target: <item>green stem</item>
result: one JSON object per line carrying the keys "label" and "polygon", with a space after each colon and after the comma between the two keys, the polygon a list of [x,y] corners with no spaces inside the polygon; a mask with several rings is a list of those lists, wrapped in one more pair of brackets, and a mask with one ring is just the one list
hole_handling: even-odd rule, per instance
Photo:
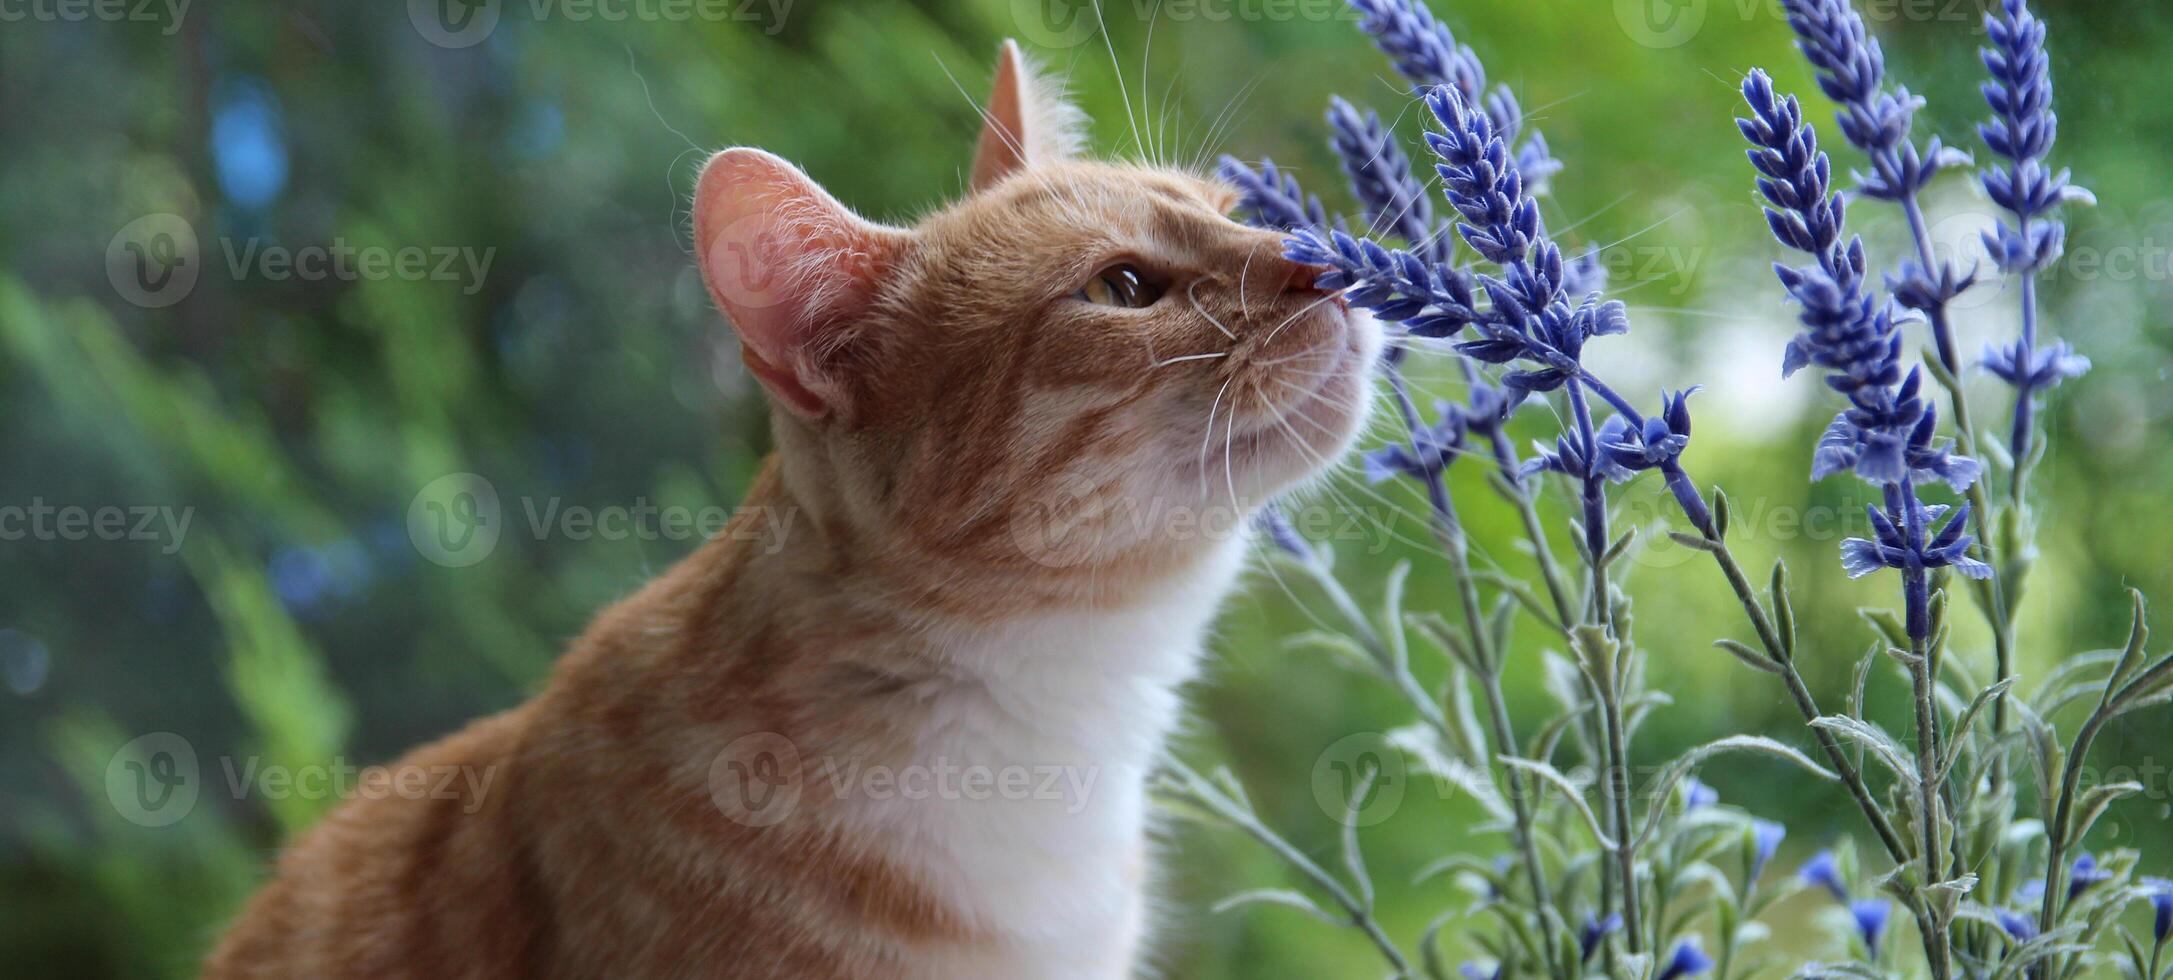
{"label": "green stem", "polygon": [[[1923,873],[1927,884],[1945,880],[1941,866],[1945,851],[1940,845],[1942,802],[1938,770],[1940,751],[1934,699],[1935,680],[1931,675],[1931,651],[1926,637],[1912,638],[1912,653],[1915,659],[1911,667],[1918,734],[1917,745],[1919,811]],[[1933,932],[1923,935],[1923,944],[1935,980],[1943,980],[1950,975],[1948,938],[1945,934],[1945,924],[1936,913],[1928,916]]]}
{"label": "green stem", "polygon": [[1168,759],[1164,764],[1179,774],[1191,796],[1260,843],[1308,880],[1342,909],[1353,927],[1361,931],[1391,965],[1397,978],[1411,977],[1412,973],[1409,963],[1372,914],[1369,908],[1340,881],[1260,821],[1245,807],[1213,787],[1209,782],[1176,760]]}

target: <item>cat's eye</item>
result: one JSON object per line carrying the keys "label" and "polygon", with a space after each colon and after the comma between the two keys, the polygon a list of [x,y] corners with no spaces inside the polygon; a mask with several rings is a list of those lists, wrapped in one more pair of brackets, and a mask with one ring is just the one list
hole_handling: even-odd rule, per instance
{"label": "cat's eye", "polygon": [[1162,297],[1166,287],[1132,263],[1119,263],[1100,271],[1081,289],[1075,294],[1075,298],[1090,304],[1128,309],[1138,309],[1150,306]]}

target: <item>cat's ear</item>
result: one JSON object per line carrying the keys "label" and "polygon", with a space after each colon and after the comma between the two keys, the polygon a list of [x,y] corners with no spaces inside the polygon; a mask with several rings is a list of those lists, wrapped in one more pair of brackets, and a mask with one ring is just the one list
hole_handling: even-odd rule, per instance
{"label": "cat's ear", "polygon": [[1027,166],[1073,157],[1082,149],[1085,115],[1063,96],[1060,86],[1035,71],[1014,41],[1006,40],[1001,46],[994,88],[984,110],[985,125],[979,139],[970,187],[980,192]]}
{"label": "cat's ear", "polygon": [[791,163],[759,149],[736,148],[717,153],[704,167],[695,193],[693,231],[702,277],[718,307],[736,326],[747,366],[777,401],[801,415],[817,419],[840,408],[848,390],[839,369],[856,320],[866,311],[910,240],[910,233],[860,219]]}

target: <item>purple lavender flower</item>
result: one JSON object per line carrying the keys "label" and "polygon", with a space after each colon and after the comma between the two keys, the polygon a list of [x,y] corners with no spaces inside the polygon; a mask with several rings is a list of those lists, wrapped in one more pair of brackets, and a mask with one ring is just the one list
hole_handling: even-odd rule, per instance
{"label": "purple lavender flower", "polygon": [[2147,878],[2143,883],[2149,894],[2149,898],[2154,910],[2154,936],[2157,942],[2162,944],[2173,937],[2173,881],[2156,878]]}
{"label": "purple lavender flower", "polygon": [[1959,370],[1945,308],[1948,302],[1975,283],[1975,270],[1965,273],[1931,255],[1918,193],[1943,169],[1968,163],[1968,156],[1932,137],[1921,150],[1909,138],[1914,116],[1924,101],[1899,88],[1886,90],[1883,51],[1847,0],[1783,0],[1790,25],[1799,38],[1798,47],[1816,70],[1819,87],[1841,107],[1837,119],[1845,140],[1868,155],[1872,170],[1854,174],[1860,194],[1900,204],[1918,241],[1918,255],[1886,279],[1898,304],[1927,315],[1941,359],[1949,368]]}
{"label": "purple lavender flower", "polygon": [[1696,810],[1719,804],[1720,796],[1717,790],[1693,776],[1685,779],[1682,784],[1682,789],[1686,810]]}
{"label": "purple lavender flower", "polygon": [[2067,172],[2049,173],[2043,164],[2057,136],[2057,117],[2051,108],[2053,88],[2045,46],[2046,26],[2028,8],[2026,0],[2002,0],[1998,14],[1986,14],[1984,24],[1990,45],[1979,52],[1992,78],[1981,89],[1994,114],[1978,132],[1992,152],[2007,161],[1984,170],[1980,177],[1988,196],[2018,219],[1985,234],[1986,244],[2004,272],[2029,276],[2046,268],[2061,252],[2065,226],[2055,218],[2037,222],[2067,200],[2090,200],[2087,191],[2070,186]]}
{"label": "purple lavender flower", "polygon": [[1816,70],[1819,87],[1842,108],[1837,117],[1845,139],[1871,157],[1873,173],[1856,175],[1862,192],[1867,197],[1897,202],[1923,188],[1943,167],[1966,161],[1967,156],[1944,148],[1935,136],[1921,153],[1909,140],[1914,114],[1924,103],[1903,89],[1885,91],[1883,51],[1846,0],[1783,0],[1789,23],[1799,38],[1798,48]]}
{"label": "purple lavender flower", "polygon": [[1748,876],[1749,881],[1754,882],[1759,879],[1787,835],[1787,828],[1781,823],[1761,819],[1753,821],[1751,830],[1753,854]]}
{"label": "purple lavender flower", "polygon": [[[1361,26],[1405,78],[1421,91],[1443,85],[1455,87],[1469,104],[1482,107],[1508,143],[1515,145],[1523,128],[1523,113],[1511,90],[1500,84],[1488,90],[1484,67],[1472,50],[1457,40],[1451,31],[1434,17],[1422,0],[1350,0],[1351,7],[1361,14]],[[1540,193],[1546,180],[1563,167],[1552,155],[1543,136],[1534,131],[1518,147],[1515,157],[1534,193]]]}
{"label": "purple lavender flower", "polygon": [[1799,307],[1803,330],[1789,344],[1784,357],[1784,377],[1809,364],[1828,370],[1827,385],[1846,396],[1852,405],[1831,424],[1814,459],[1814,480],[1847,468],[1873,484],[1895,483],[1919,471],[1962,488],[1975,481],[1980,468],[1974,461],[1952,456],[1950,443],[1934,442],[1934,412],[1922,399],[1917,375],[1901,371],[1902,340],[1893,308],[1880,303],[1866,282],[1866,262],[1860,238],[1843,241],[1845,206],[1831,187],[1831,167],[1795,97],[1779,98],[1767,74],[1754,70],[1741,88],[1753,117],[1738,120],[1738,127],[1754,147],[1749,153],[1771,230],[1784,245],[1811,254],[1816,264],[1799,269],[1777,264],[1774,271]]}
{"label": "purple lavender flower", "polygon": [[1486,81],[1484,69],[1475,53],[1456,39],[1451,31],[1437,20],[1426,5],[1415,0],[1350,0],[1350,5],[1362,15],[1360,27],[1392,61],[1399,72],[1418,86],[1455,85],[1472,103],[1482,99]]}
{"label": "purple lavender flower", "polygon": [[1881,898],[1861,900],[1851,903],[1849,908],[1859,935],[1864,942],[1871,959],[1877,959],[1889,921],[1892,907],[1889,900]]}
{"label": "purple lavender flower", "polygon": [[1311,563],[1315,558],[1315,553],[1309,542],[1291,526],[1279,505],[1271,504],[1262,509],[1254,519],[1256,528],[1266,534],[1274,545],[1288,555],[1302,562]]}
{"label": "purple lavender flower", "polygon": [[2005,161],[1983,171],[1979,177],[1989,197],[2014,216],[1983,236],[1988,250],[2002,271],[2021,278],[2023,315],[2020,336],[2012,346],[1987,345],[1982,361],[1986,369],[2016,388],[2017,396],[2009,448],[2018,463],[2027,457],[2037,394],[2088,370],[2090,364],[2064,342],[2038,347],[2035,276],[2058,258],[2064,248],[2065,224],[2052,214],[2065,201],[2093,202],[2087,190],[2069,185],[2068,171],[2050,172],[2044,164],[2057,135],[2057,115],[2051,110],[2053,90],[2045,44],[2045,26],[2022,0],[2002,0],[1998,13],[1984,17],[1989,46],[1980,51],[1991,78],[1981,89],[1994,114],[1978,131],[1989,149]]}
{"label": "purple lavender flower", "polygon": [[2115,876],[2112,872],[2101,867],[2092,853],[2084,853],[2074,861],[2070,874],[2068,900],[2072,901],[2094,886],[2110,880]]}
{"label": "purple lavender flower", "polygon": [[1490,968],[1474,961],[1468,961],[1460,965],[1459,970],[1460,975],[1466,980],[1501,980],[1502,974],[1501,968],[1498,964]]}
{"label": "purple lavender flower", "polygon": [[[1850,578],[1858,578],[1885,567],[1917,572],[1949,566],[1969,578],[1982,579],[1992,575],[1991,567],[1966,555],[1972,540],[1966,533],[1969,505],[1965,502],[1957,510],[1944,505],[1928,505],[1913,496],[1903,496],[1896,485],[1888,485],[1889,507],[1909,515],[1899,523],[1875,505],[1867,508],[1875,538],[1847,538],[1842,545],[1843,565]],[[1926,540],[1926,529],[1951,512],[1951,516]]]}
{"label": "purple lavender flower", "polygon": [[[1936,411],[1922,398],[1920,375],[1901,370],[1901,339],[1891,304],[1880,302],[1866,282],[1866,263],[1860,238],[1842,243],[1844,207],[1830,186],[1831,167],[1794,97],[1778,98],[1768,75],[1754,70],[1741,88],[1753,118],[1738,120],[1739,129],[1754,146],[1750,153],[1771,229],[1784,244],[1812,255],[1815,264],[1800,268],[1775,266],[1783,286],[1802,308],[1804,331],[1791,341],[1782,366],[1784,375],[1810,363],[1827,369],[1826,383],[1851,402],[1830,424],[1814,455],[1814,480],[1847,469],[1885,492],[1885,513],[1873,512],[1874,539],[1850,539],[1843,544],[1843,564],[1853,577],[1887,566],[1903,571],[1908,627],[1912,638],[1927,639],[1930,630],[1928,570],[1948,566],[1975,578],[1989,574],[1989,567],[1966,556],[1974,542],[1961,515],[1936,531],[1929,529],[1940,513],[1916,499],[1915,481],[1936,479],[1965,490],[1982,473],[1979,463],[1953,454],[1951,442],[1935,439]],[[1911,109],[1878,92],[1876,46],[1864,47],[1861,22],[1832,0],[1788,0],[1823,84],[1838,101],[1853,98],[1861,112],[1844,113],[1843,126],[1854,140],[1900,154]],[[1884,187],[1905,199],[1913,222],[1919,220],[1908,175],[1895,169]]]}
{"label": "purple lavender flower", "polygon": [[1411,162],[1398,146],[1376,112],[1369,109],[1362,112],[1341,98],[1334,98],[1327,116],[1332,134],[1332,143],[1371,232],[1391,231],[1405,241],[1412,251],[1438,264],[1452,258],[1453,242],[1436,226],[1428,188],[1415,178]]}
{"label": "purple lavender flower", "polygon": [[2001,927],[2017,944],[2027,943],[2038,936],[2037,920],[2034,916],[2007,909],[2000,909],[1995,912],[1995,916]]}
{"label": "purple lavender flower", "polygon": [[1410,476],[1429,483],[1437,478],[1464,449],[1468,432],[1463,411],[1446,401],[1436,402],[1437,422],[1432,425],[1419,425],[1411,431],[1411,444],[1391,444],[1368,453],[1363,457],[1364,475],[1369,482],[1379,483],[1398,476]]}
{"label": "purple lavender flower", "polygon": [[1329,227],[1329,220],[1319,198],[1304,191],[1294,175],[1278,168],[1272,160],[1266,160],[1256,169],[1230,156],[1223,156],[1218,165],[1218,175],[1238,190],[1240,195],[1239,212],[1249,224],[1286,231],[1304,229],[1325,235]]}
{"label": "purple lavender flower", "polygon": [[1823,888],[1839,902],[1846,903],[1850,901],[1847,885],[1842,879],[1838,861],[1834,852],[1829,849],[1817,853],[1798,870],[1798,877],[1807,884]]}
{"label": "purple lavender flower", "polygon": [[[1647,418],[1641,428],[1631,426],[1622,415],[1610,417],[1600,428],[1598,435],[1602,453],[1617,467],[1633,472],[1656,468],[1679,458],[1689,443],[1690,421],[1687,409],[1687,398],[1699,389],[1695,386],[1679,393],[1662,393],[1662,413]],[[1711,794],[1711,789],[1693,778],[1686,780],[1686,786],[1695,786]]]}
{"label": "purple lavender flower", "polygon": [[1620,931],[1624,925],[1623,917],[1618,913],[1611,913],[1603,919],[1592,913],[1588,913],[1580,930],[1580,940],[1581,962],[1589,963],[1600,947],[1607,935]]}
{"label": "purple lavender flower", "polygon": [[1450,337],[1489,316],[1476,309],[1476,298],[1467,276],[1452,267],[1428,262],[1406,250],[1391,250],[1340,231],[1318,232],[1309,228],[1297,228],[1286,243],[1285,256],[1296,262],[1328,267],[1315,281],[1319,289],[1340,290],[1350,303],[1370,311],[1380,320],[1402,323],[1409,335],[1426,338]]}
{"label": "purple lavender flower", "polygon": [[1657,980],[1671,980],[1698,975],[1709,971],[1715,964],[1702,950],[1694,937],[1678,941],[1665,966],[1658,975]]}

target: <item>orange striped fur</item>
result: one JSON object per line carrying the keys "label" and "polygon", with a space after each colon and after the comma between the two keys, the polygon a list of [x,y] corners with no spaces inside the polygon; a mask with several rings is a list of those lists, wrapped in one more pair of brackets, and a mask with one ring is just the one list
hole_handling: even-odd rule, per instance
{"label": "orange striped fur", "polygon": [[[749,368],[773,394],[777,452],[751,490],[739,523],[593,622],[533,701],[415,751],[393,771],[465,767],[491,776],[454,799],[357,798],[295,841],[207,963],[214,978],[1117,978],[1132,974],[1148,931],[1144,785],[1216,604],[1235,581],[1256,505],[1337,459],[1360,427],[1379,330],[1311,286],[1314,271],[1281,259],[1279,236],[1229,221],[1232,191],[1184,171],[1076,159],[1075,115],[1006,48],[968,196],[906,230],[855,218],[789,164],[755,150],[729,150],[712,159],[697,190],[695,232],[705,280],[738,330]],[[1082,284],[1120,260],[1150,271],[1167,292],[1146,308],[1121,310],[1080,300]]]}

